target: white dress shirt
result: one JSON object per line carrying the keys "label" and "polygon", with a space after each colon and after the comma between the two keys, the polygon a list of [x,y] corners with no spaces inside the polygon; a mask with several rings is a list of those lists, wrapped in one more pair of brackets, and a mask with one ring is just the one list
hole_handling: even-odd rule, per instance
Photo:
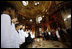
{"label": "white dress shirt", "polygon": [[17,30],[19,31],[20,43],[21,44],[25,42],[25,32],[22,30]]}
{"label": "white dress shirt", "polygon": [[30,31],[31,37],[31,38],[35,38],[35,35],[31,32],[33,31]]}
{"label": "white dress shirt", "polygon": [[12,40],[12,44],[13,43],[15,44],[13,46],[17,48],[19,48],[19,35],[17,31],[16,30],[15,25],[16,24],[12,23],[12,28],[11,28],[13,32],[12,33],[12,38],[11,36]]}

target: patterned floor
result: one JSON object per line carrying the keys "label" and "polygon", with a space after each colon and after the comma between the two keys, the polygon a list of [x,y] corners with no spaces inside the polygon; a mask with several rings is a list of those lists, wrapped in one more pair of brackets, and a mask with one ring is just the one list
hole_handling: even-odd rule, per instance
{"label": "patterned floor", "polygon": [[60,42],[56,41],[48,40],[47,41],[42,39],[43,38],[36,38],[38,39],[34,39],[36,40],[31,44],[26,47],[31,48],[67,48],[67,46],[66,46]]}

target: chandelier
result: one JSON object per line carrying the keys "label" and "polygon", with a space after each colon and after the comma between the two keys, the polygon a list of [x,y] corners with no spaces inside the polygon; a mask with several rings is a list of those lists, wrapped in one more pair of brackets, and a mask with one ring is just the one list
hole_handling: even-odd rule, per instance
{"label": "chandelier", "polygon": [[26,6],[28,5],[28,1],[22,1],[23,5]]}

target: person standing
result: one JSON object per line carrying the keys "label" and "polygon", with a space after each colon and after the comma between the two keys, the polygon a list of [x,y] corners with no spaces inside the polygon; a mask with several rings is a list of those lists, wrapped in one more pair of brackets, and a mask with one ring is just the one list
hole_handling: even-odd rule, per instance
{"label": "person standing", "polygon": [[[12,37],[13,37],[12,25],[11,25],[11,18],[13,16],[13,14],[15,14],[15,13],[13,13],[14,12],[13,6],[11,6],[10,4],[7,3],[5,4],[4,2],[3,5],[2,5],[3,7],[1,7],[1,9],[2,11],[1,12],[3,13],[1,14],[1,48],[20,48],[18,46],[16,46],[17,43],[16,43],[17,41],[14,40]],[[15,35],[14,38],[16,38]],[[12,42],[14,40],[14,42]],[[18,40],[18,39],[17,39]],[[15,43],[16,43],[16,44]],[[15,44],[15,45],[14,44]]]}
{"label": "person standing", "polygon": [[61,29],[63,28],[58,27],[59,34],[62,42],[65,42],[64,33],[65,32]]}
{"label": "person standing", "polygon": [[58,29],[56,29],[56,34],[58,41],[61,41]]}
{"label": "person standing", "polygon": [[[13,44],[14,41],[14,45],[12,46],[16,46],[14,47],[19,48],[19,43],[20,37],[19,39],[19,34],[16,29],[15,27],[17,19],[17,18],[14,17],[12,20],[12,27],[11,28],[13,32],[12,35],[12,37],[10,37],[14,40],[11,40]],[[15,41],[16,41],[16,42],[15,43]]]}
{"label": "person standing", "polygon": [[20,45],[24,43],[25,41],[25,35],[24,37],[25,34],[22,28],[19,28],[21,29],[17,31],[19,32],[20,44],[19,42]]}

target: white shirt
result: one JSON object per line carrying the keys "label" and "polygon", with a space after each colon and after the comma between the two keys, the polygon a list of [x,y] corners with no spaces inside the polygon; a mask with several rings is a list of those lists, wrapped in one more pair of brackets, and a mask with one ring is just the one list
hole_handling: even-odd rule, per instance
{"label": "white shirt", "polygon": [[60,37],[58,30],[56,30],[56,34],[59,39]]}
{"label": "white shirt", "polygon": [[35,35],[33,34],[32,33],[31,38],[35,38]]}
{"label": "white shirt", "polygon": [[[14,35],[13,33],[16,33],[12,31],[11,23],[11,19],[9,15],[5,14],[1,14],[1,48],[18,48],[18,46],[16,46],[16,41],[14,40],[16,37]],[[15,37],[13,38],[12,39],[13,36]],[[14,46],[14,44],[15,44],[15,45]]]}
{"label": "white shirt", "polygon": [[20,43],[21,44],[25,42],[25,37],[28,37],[28,33],[27,32],[22,30],[17,30],[19,31]]}
{"label": "white shirt", "polygon": [[28,32],[26,30],[24,33],[26,38],[27,36],[28,38]]}
{"label": "white shirt", "polygon": [[24,41],[25,43],[25,40],[24,31],[22,30],[17,30],[19,31],[20,43],[21,45]]}
{"label": "white shirt", "polygon": [[19,35],[17,31],[16,30],[15,25],[16,24],[12,23],[12,28],[11,28],[13,32],[12,33],[12,38],[11,36],[12,40],[12,43],[14,43],[13,47],[19,48],[19,42],[20,38],[19,40]]}
{"label": "white shirt", "polygon": [[31,38],[35,38],[35,35],[31,32],[33,31],[30,31],[31,37]]}
{"label": "white shirt", "polygon": [[49,35],[51,35],[51,32],[48,32]]}

